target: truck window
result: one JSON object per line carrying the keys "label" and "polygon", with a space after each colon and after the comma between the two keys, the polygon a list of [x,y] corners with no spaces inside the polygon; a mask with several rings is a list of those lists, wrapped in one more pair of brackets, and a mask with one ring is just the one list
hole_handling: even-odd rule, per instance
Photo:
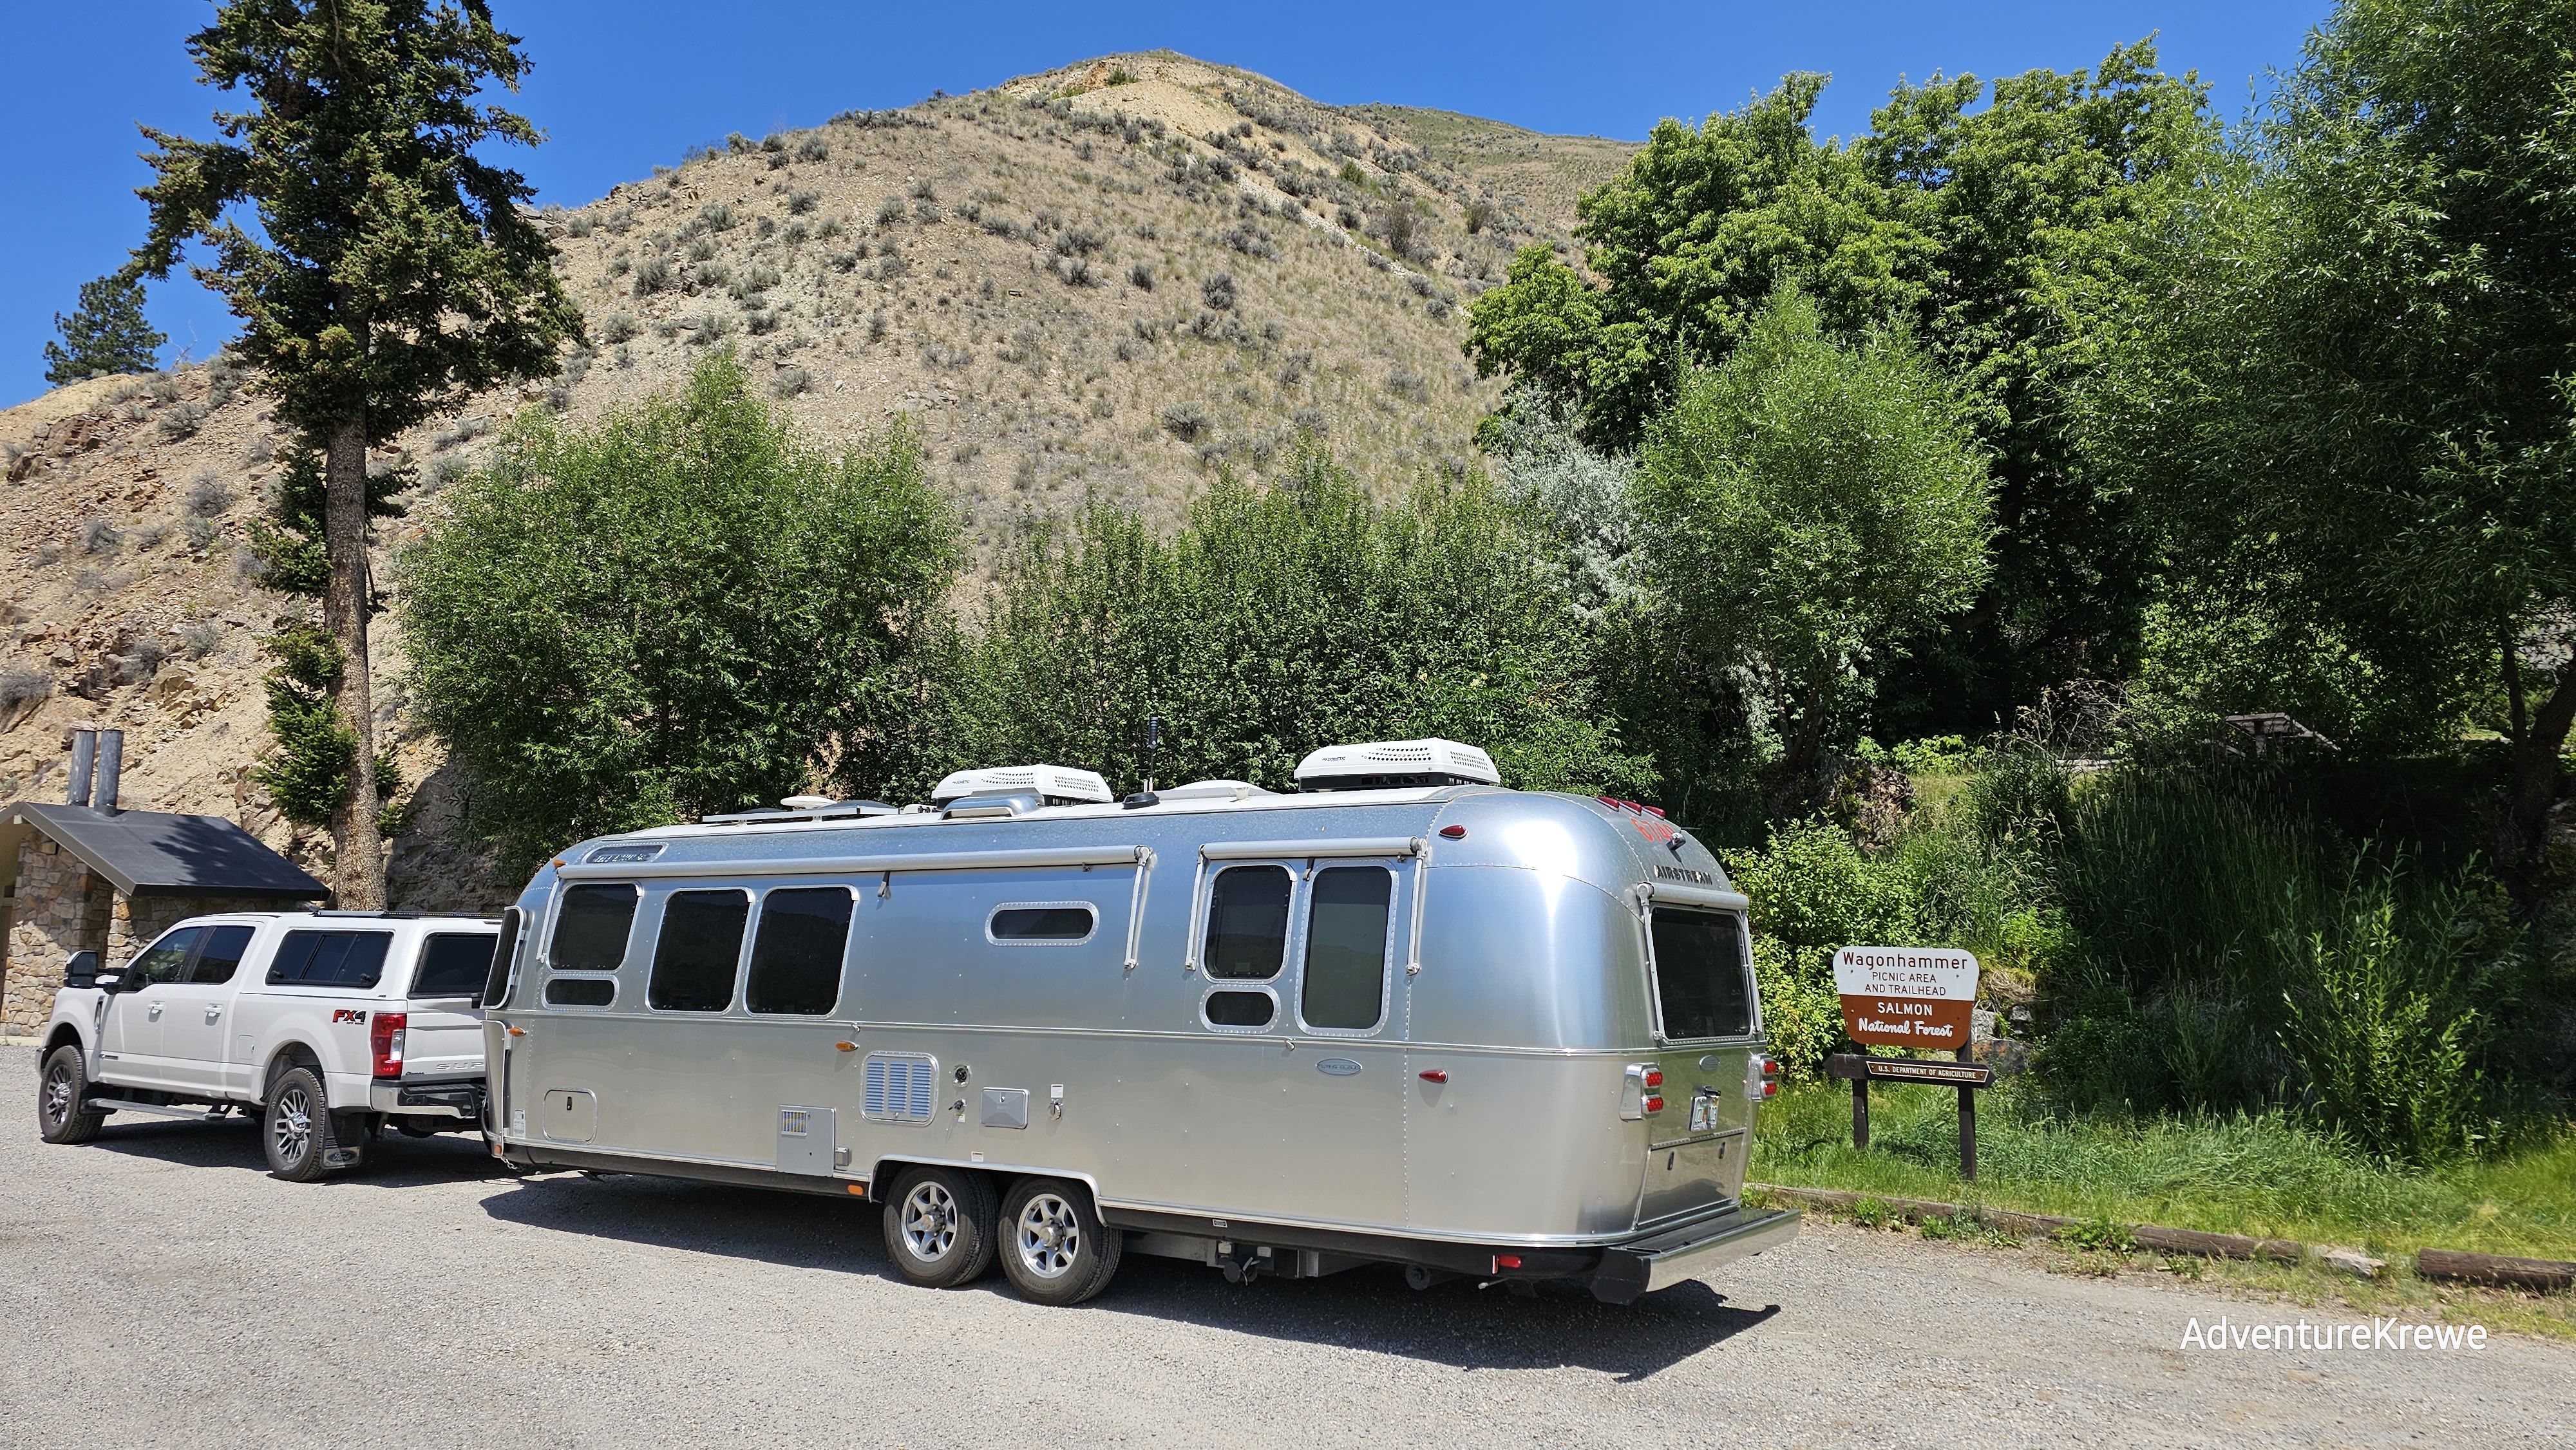
{"label": "truck window", "polygon": [[1651,928],[1655,978],[1664,1038],[1671,1040],[1742,1036],[1752,1031],[1752,1011],[1743,932],[1737,916],[1676,910],[1658,906],[1652,913]]}
{"label": "truck window", "polygon": [[287,932],[267,975],[269,985],[331,986],[371,988],[378,983],[392,937],[390,933],[370,931],[306,931]]}
{"label": "truck window", "polygon": [[485,987],[499,938],[485,933],[437,933],[426,937],[409,995],[416,998],[467,997],[476,995]]}
{"label": "truck window", "polygon": [[614,971],[622,965],[640,892],[634,884],[577,885],[567,889],[554,932],[551,965],[557,971]]}
{"label": "truck window", "polygon": [[657,1011],[720,1012],[730,1006],[749,912],[749,894],[736,890],[675,891],[666,901],[648,987],[648,1004]]}
{"label": "truck window", "polygon": [[853,900],[847,888],[779,888],[764,896],[746,987],[746,1006],[754,1014],[827,1015],[837,1003]]}
{"label": "truck window", "polygon": [[200,984],[221,984],[229,982],[238,968],[254,933],[252,927],[233,925],[209,927],[190,973],[190,982]]}
{"label": "truck window", "polygon": [[165,934],[135,958],[128,971],[128,981],[135,985],[172,982],[179,979],[190,953],[205,929],[191,926],[178,928]]}
{"label": "truck window", "polygon": [[1310,892],[1310,913],[1300,1011],[1307,1027],[1332,1030],[1368,1030],[1377,1026],[1382,1014],[1393,874],[1380,866],[1331,868],[1318,872]]}

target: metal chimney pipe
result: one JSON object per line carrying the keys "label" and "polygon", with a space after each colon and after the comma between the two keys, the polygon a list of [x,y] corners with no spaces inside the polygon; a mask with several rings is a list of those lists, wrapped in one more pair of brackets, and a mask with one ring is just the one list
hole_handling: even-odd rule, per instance
{"label": "metal chimney pipe", "polygon": [[94,728],[81,727],[72,732],[72,754],[67,803],[73,806],[87,806],[90,801],[97,732]]}
{"label": "metal chimney pipe", "polygon": [[97,768],[97,781],[92,804],[101,811],[112,812],[118,810],[118,795],[121,772],[122,741],[123,733],[120,728],[98,731]]}

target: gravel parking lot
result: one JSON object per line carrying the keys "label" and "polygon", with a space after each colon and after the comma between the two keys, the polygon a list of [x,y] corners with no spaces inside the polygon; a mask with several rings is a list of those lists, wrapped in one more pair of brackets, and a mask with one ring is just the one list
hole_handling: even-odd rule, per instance
{"label": "gravel parking lot", "polygon": [[[963,1292],[912,1290],[884,1262],[874,1210],[833,1200],[620,1177],[508,1176],[470,1139],[391,1140],[360,1175],[298,1187],[265,1176],[252,1127],[117,1118],[94,1145],[56,1149],[36,1139],[32,1049],[0,1051],[0,1253],[9,1287],[0,1328],[0,1437],[12,1446],[267,1443],[678,1445],[730,1442],[921,1447],[965,1443],[1827,1445],[2564,1443],[2576,1354],[2556,1344],[2502,1337],[2481,1351],[2177,1351],[2188,1321],[2295,1321],[2301,1311],[2208,1289],[2050,1275],[2009,1254],[1813,1224],[1796,1245],[1623,1308],[1450,1285],[1415,1294],[1391,1270],[1235,1288],[1206,1268],[1133,1256],[1103,1298],[1070,1311],[1024,1305],[996,1275]],[[2307,1310],[2311,1324],[2357,1323],[2347,1311]]]}

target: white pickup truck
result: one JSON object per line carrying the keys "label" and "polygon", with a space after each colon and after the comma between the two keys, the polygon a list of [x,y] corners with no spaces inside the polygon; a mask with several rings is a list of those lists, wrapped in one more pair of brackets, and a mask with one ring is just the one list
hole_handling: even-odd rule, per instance
{"label": "white pickup truck", "polygon": [[177,924],[121,967],[100,969],[94,953],[75,954],[57,995],[40,1062],[39,1127],[48,1143],[80,1143],[95,1137],[110,1112],[208,1119],[259,1115],[267,1163],[277,1177],[304,1182],[355,1164],[388,1124],[411,1136],[481,1129],[486,1074],[479,997],[494,958],[498,919],[320,911],[205,915]]}

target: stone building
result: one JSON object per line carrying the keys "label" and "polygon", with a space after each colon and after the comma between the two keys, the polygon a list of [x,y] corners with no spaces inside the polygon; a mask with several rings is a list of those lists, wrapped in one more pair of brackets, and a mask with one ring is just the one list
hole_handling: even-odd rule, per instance
{"label": "stone building", "polygon": [[[295,909],[328,896],[323,885],[233,822],[219,817],[118,809],[112,763],[100,781],[99,805],[21,803],[0,809],[0,1039],[34,1038],[44,1030],[67,958],[79,951],[98,951],[103,965],[119,964],[184,917],[215,911]],[[75,794],[86,794],[88,770],[75,768]]]}

